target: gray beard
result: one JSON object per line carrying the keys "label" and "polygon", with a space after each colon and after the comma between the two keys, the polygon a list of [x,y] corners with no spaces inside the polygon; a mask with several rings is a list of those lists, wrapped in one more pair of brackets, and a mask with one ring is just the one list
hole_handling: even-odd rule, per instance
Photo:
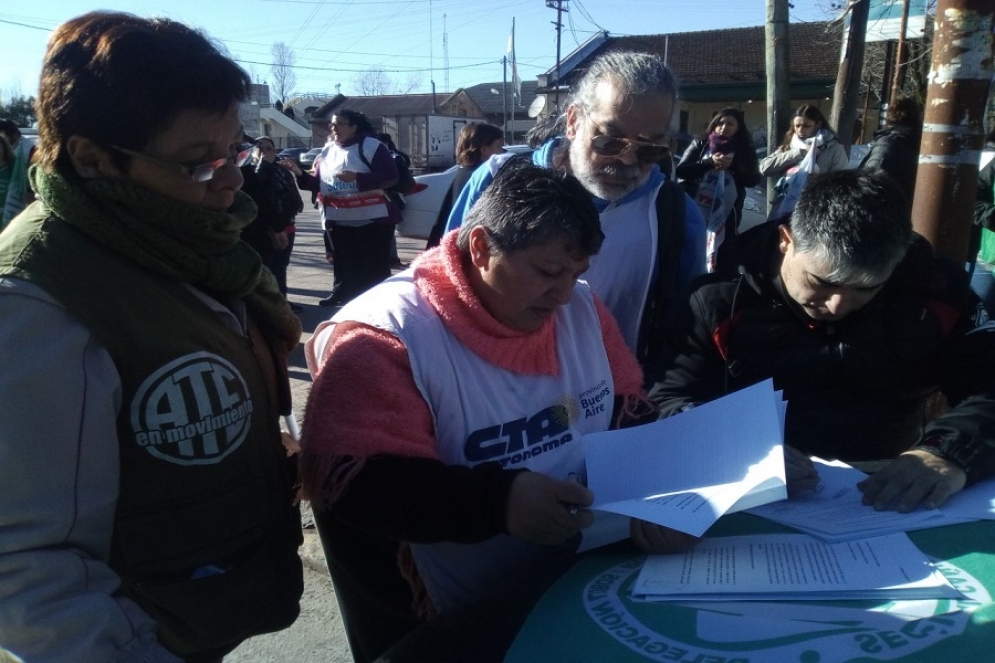
{"label": "gray beard", "polygon": [[[621,199],[644,184],[649,177],[649,173],[643,173],[639,164],[627,165],[612,165],[602,166],[595,171],[590,162],[586,159],[581,146],[572,140],[569,149],[571,175],[575,176],[587,190],[600,199],[613,202]],[[625,183],[605,182],[600,178],[601,174],[624,178]]]}

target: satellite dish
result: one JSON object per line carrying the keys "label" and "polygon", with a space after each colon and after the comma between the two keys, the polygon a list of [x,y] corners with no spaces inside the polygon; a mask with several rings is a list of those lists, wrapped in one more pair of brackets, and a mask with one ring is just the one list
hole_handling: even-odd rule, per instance
{"label": "satellite dish", "polygon": [[541,114],[545,107],[546,103],[546,98],[543,96],[537,96],[530,105],[527,111],[528,117],[535,118]]}

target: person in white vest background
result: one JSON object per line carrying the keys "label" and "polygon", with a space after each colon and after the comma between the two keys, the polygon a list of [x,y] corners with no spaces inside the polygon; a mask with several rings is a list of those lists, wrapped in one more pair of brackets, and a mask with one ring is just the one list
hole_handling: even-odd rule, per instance
{"label": "person in white vest background", "polygon": [[[315,381],[307,405],[302,438],[302,482],[312,506],[355,660],[499,661],[533,601],[573,561],[581,530],[591,524],[593,495],[583,484],[582,435],[656,416],[646,406],[642,373],[609,311],[580,278],[604,239],[597,210],[579,180],[558,171],[521,163],[504,167],[477,202],[459,231],[447,234],[409,268],[353,301],[315,331],[305,350]],[[643,550],[661,552],[689,547],[696,539],[641,521],[631,521],[632,540]]]}
{"label": "person in white vest background", "polygon": [[331,138],[315,161],[313,173],[306,173],[290,160],[284,159],[277,163],[293,172],[301,189],[316,192],[324,211],[325,228],[335,249],[333,290],[329,296],[319,301],[320,306],[341,306],[388,277],[391,272],[391,245],[395,225],[401,221],[400,211],[384,190],[396,182],[399,173],[388,147],[374,137],[376,133],[368,118],[358,111],[339,110],[331,117],[330,124]]}

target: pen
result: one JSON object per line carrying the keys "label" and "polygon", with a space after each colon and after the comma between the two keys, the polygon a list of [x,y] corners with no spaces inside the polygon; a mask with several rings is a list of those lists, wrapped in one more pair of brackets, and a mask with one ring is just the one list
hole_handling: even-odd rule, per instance
{"label": "pen", "polygon": [[[570,515],[577,515],[579,509],[579,505],[575,503],[567,503],[567,509]],[[570,472],[568,475],[567,480],[570,482],[578,483],[579,479],[576,473]]]}
{"label": "pen", "polygon": [[287,431],[295,441],[299,441],[300,437],[300,433],[299,426],[294,413],[292,412],[284,417],[284,422],[287,427]]}

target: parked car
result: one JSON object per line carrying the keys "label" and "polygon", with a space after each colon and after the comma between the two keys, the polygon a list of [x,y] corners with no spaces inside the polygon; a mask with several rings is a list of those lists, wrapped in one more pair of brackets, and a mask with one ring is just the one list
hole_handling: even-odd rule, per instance
{"label": "parked car", "polygon": [[742,212],[742,218],[739,224],[738,232],[741,233],[753,227],[762,223],[766,220],[767,212],[767,207],[765,185],[763,181],[761,184],[755,187],[747,189]]}
{"label": "parked car", "polygon": [[285,148],[278,153],[278,159],[290,159],[299,167],[303,168],[301,161],[302,154],[306,152],[306,148],[299,148],[296,147],[292,148]]}
{"label": "parked car", "polygon": [[[416,190],[404,195],[405,207],[402,213],[403,221],[397,225],[397,232],[402,236],[427,239],[436,220],[444,198],[451,185],[459,166],[452,166],[447,170],[415,176]],[[526,145],[505,146],[505,151],[513,153],[527,153],[533,149]]]}
{"label": "parked car", "polygon": [[321,152],[323,148],[319,147],[317,148],[313,148],[299,156],[298,165],[304,170],[310,170],[314,165],[314,161]]}

